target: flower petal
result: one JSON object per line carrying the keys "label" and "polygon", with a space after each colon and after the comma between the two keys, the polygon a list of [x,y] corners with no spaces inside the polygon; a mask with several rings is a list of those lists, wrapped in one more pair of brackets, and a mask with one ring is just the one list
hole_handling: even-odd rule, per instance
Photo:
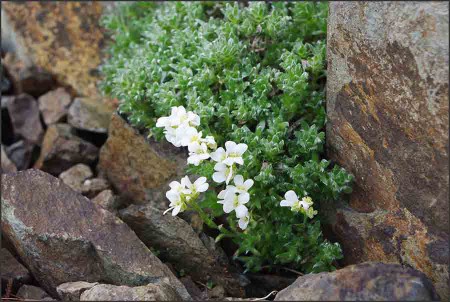
{"label": "flower petal", "polygon": [[209,185],[208,183],[204,183],[202,184],[199,186],[198,186],[196,190],[198,191],[196,192],[204,192],[208,189]]}
{"label": "flower petal", "polygon": [[225,173],[221,172],[216,172],[214,173],[213,173],[212,177],[215,182],[220,183],[224,182],[226,179]]}
{"label": "flower petal", "polygon": [[249,193],[241,193],[238,198],[240,204],[245,204],[249,201],[250,197]]}
{"label": "flower petal", "polygon": [[176,216],[181,210],[181,206],[178,206],[174,207],[174,208],[172,212],[172,216]]}
{"label": "flower petal", "polygon": [[223,204],[223,210],[225,213],[229,213],[234,210],[234,207],[232,202],[228,202],[226,200]]}
{"label": "flower petal", "polygon": [[283,200],[280,202],[280,206],[285,207],[292,207],[292,205],[296,202],[294,201]]}
{"label": "flower petal", "polygon": [[234,152],[234,151],[236,147],[236,143],[232,141],[227,141],[226,143],[225,141],[225,146],[226,150],[228,153],[233,152]]}
{"label": "flower petal", "polygon": [[247,215],[248,213],[248,208],[244,205],[240,205],[235,209],[236,215],[237,218],[241,218]]}
{"label": "flower petal", "polygon": [[194,185],[194,186],[198,186],[202,184],[206,183],[207,178],[205,177],[199,177],[199,178],[195,180]]}
{"label": "flower petal", "polygon": [[285,196],[286,200],[295,202],[296,200],[297,202],[298,198],[295,192],[291,190],[287,192],[286,192]]}
{"label": "flower petal", "polygon": [[239,228],[242,228],[240,229],[245,230],[247,227],[249,222],[249,218],[246,216],[241,218],[240,218],[238,222]]}
{"label": "flower petal", "polygon": [[247,144],[241,143],[236,146],[236,151],[234,151],[241,155],[245,152],[248,148]]}
{"label": "flower petal", "polygon": [[243,185],[247,191],[253,186],[254,182],[252,179],[247,179],[244,183]]}
{"label": "flower petal", "polygon": [[235,185],[238,186],[239,186],[243,185],[244,181],[244,179],[242,175],[237,175],[233,178],[235,179],[233,180]]}

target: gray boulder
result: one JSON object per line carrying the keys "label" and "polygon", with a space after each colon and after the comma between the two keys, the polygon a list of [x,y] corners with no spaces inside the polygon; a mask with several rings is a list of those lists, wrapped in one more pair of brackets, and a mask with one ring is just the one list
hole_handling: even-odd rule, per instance
{"label": "gray boulder", "polygon": [[409,268],[405,268],[397,264],[371,263],[364,263],[362,264],[349,266],[336,271],[316,274],[310,274],[300,277],[291,285],[285,289],[279,292],[275,298],[276,301],[437,301],[439,298],[432,284],[424,274],[416,270]]}
{"label": "gray boulder", "polygon": [[39,283],[53,296],[57,295],[56,287],[63,283],[82,280],[89,282],[102,281],[117,285],[139,286],[157,282],[164,279],[169,281],[183,300],[189,300],[190,296],[182,284],[164,264],[143,244],[129,227],[114,215],[98,206],[85,197],[71,189],[60,180],[42,171],[30,169],[25,171],[2,175],[1,189],[2,233],[13,246]]}

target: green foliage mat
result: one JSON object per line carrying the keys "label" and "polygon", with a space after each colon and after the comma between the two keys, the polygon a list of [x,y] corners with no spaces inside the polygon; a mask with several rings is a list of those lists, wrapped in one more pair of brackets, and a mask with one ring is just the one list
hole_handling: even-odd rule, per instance
{"label": "green foliage mat", "polygon": [[[320,226],[320,202],[332,202],[342,193],[350,193],[352,176],[322,157],[325,139],[323,130],[326,118],[324,104],[327,3],[319,2],[274,3],[252,2],[248,4],[183,2],[158,4],[147,2],[121,5],[113,14],[104,16],[103,23],[110,32],[114,41],[109,48],[110,58],[103,67],[104,81],[102,85],[104,92],[121,100],[120,111],[128,116],[131,123],[138,127],[146,127],[159,139],[163,138],[162,129],[155,127],[156,118],[169,115],[172,106],[183,106],[199,115],[201,119],[200,128],[204,135],[213,135],[220,147],[228,140],[249,145],[245,156],[245,166],[240,167],[238,173],[255,181],[248,205],[253,219],[244,233],[236,229],[235,219],[229,219],[230,228],[236,232],[231,238],[240,246],[235,255],[252,271],[281,264],[307,273],[334,270],[333,261],[342,257],[341,246],[323,239]],[[319,214],[311,220],[279,204],[287,190],[293,190],[300,196],[311,196]],[[209,190],[200,205],[211,210],[211,215],[222,213],[217,202],[217,192]],[[213,162],[189,167],[189,172],[211,178]]]}

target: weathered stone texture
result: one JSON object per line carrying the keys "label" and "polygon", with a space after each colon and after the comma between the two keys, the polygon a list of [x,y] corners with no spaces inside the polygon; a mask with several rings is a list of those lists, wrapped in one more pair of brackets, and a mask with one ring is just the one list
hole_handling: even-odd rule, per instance
{"label": "weathered stone texture", "polygon": [[89,282],[101,281],[117,285],[139,286],[168,280],[181,297],[186,300],[191,299],[185,288],[169,269],[143,244],[129,227],[114,215],[98,206],[85,197],[71,189],[60,180],[42,171],[30,170],[2,175],[1,186],[2,235],[10,242],[39,284],[53,296],[57,296],[57,286],[63,283],[82,280]]}
{"label": "weathered stone texture", "polygon": [[103,29],[98,25],[104,6],[99,2],[26,2],[22,3],[8,2],[2,2],[1,26],[2,30],[2,47],[8,51],[12,51],[27,65],[42,68],[56,75],[57,80],[73,88],[76,94],[93,97],[97,92],[96,84],[100,77],[97,67],[101,62],[103,52],[101,51],[105,40]]}
{"label": "weathered stone texture", "polygon": [[366,260],[379,260],[404,263],[423,271],[432,279],[443,299],[448,299],[448,250],[449,228],[448,119],[449,25],[448,2],[331,2],[328,27],[327,140],[329,157],[344,167],[355,176],[355,187],[350,199],[350,208],[338,210],[333,226],[347,251],[346,262],[353,263]]}
{"label": "weathered stone texture", "polygon": [[439,298],[432,284],[424,274],[410,268],[404,268],[400,265],[379,263],[362,263],[364,264],[354,265],[332,272],[325,272],[317,274],[309,274],[298,278],[294,283],[277,294],[274,301],[437,301]]}
{"label": "weathered stone texture", "polygon": [[100,150],[98,169],[105,175],[121,196],[135,203],[144,203],[151,200],[155,206],[162,209],[166,207],[167,203],[164,193],[168,187],[168,182],[177,176],[181,176],[186,163],[186,155],[184,151],[174,147],[169,142],[157,142],[152,139],[148,139],[127,123],[122,117],[117,114],[113,114],[110,121],[108,139]]}

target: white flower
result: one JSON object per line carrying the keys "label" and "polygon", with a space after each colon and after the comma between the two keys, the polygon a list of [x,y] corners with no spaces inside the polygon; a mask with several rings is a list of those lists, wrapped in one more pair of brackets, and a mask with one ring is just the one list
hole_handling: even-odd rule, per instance
{"label": "white flower", "polygon": [[198,193],[204,192],[208,189],[209,185],[206,181],[206,177],[199,177],[193,184],[190,180],[188,176],[186,176],[182,179],[182,183],[184,183],[187,189],[186,193],[194,195]]}
{"label": "white flower", "polygon": [[188,145],[188,147],[189,153],[190,151],[189,156],[187,160],[188,163],[197,166],[199,165],[201,161],[208,159],[210,156],[206,144],[203,143],[199,144],[198,142],[194,142]]}
{"label": "white flower", "polygon": [[226,151],[222,147],[218,147],[217,150],[211,153],[211,159],[219,163],[222,163],[227,157]]}
{"label": "white flower", "polygon": [[232,166],[228,166],[222,163],[217,163],[214,167],[215,171],[216,171],[212,176],[213,180],[218,183],[226,182],[227,185],[231,180],[233,176],[233,168]]}
{"label": "white flower", "polygon": [[231,141],[227,141],[225,144],[226,152],[226,159],[222,162],[230,166],[234,164],[232,163],[238,163],[236,164],[242,165],[244,164],[242,156],[245,151],[246,151],[248,147],[247,145],[242,143],[240,144],[235,144],[237,143]]}
{"label": "white flower", "polygon": [[199,126],[200,124],[200,120],[199,116],[192,112],[193,111],[186,112],[186,110],[183,106],[180,106],[176,107],[172,107],[172,109],[170,119],[171,123],[171,127],[177,127],[182,125],[191,126]]}
{"label": "white flower", "polygon": [[169,185],[169,187],[171,188],[170,192],[171,191],[178,193],[181,193],[186,187],[184,183],[182,178],[181,183],[177,181],[172,181]]}
{"label": "white flower", "polygon": [[234,178],[234,183],[239,194],[248,194],[248,190],[253,186],[254,182],[252,179],[247,179],[244,183],[244,179],[242,175],[236,175]]}
{"label": "white flower", "polygon": [[301,211],[303,208],[303,211],[307,211],[313,203],[311,198],[309,197],[303,197],[301,201],[293,190],[291,190],[285,193],[285,200],[280,201],[280,206],[285,207],[290,207],[294,211]]}
{"label": "white flower", "polygon": [[161,117],[157,120],[156,127],[170,127],[171,123],[171,121],[170,117]]}
{"label": "white flower", "polygon": [[172,190],[171,190],[167,192],[166,193],[166,197],[170,200],[169,209],[166,210],[163,214],[164,216],[167,212],[172,210],[172,216],[176,216],[179,212],[182,212],[186,209],[186,205],[183,201],[180,194]]}
{"label": "white flower", "polygon": [[241,218],[247,215],[248,211],[247,207],[243,204],[246,204],[249,200],[249,195],[247,194],[237,194],[236,190],[232,188],[232,186],[225,191],[227,191],[223,196],[224,200],[219,203],[223,204],[223,209],[225,213],[229,213],[233,211],[233,209],[236,213],[237,218]]}
{"label": "white flower", "polygon": [[238,224],[240,229],[245,230],[247,228],[249,221],[249,217],[250,219],[249,215],[247,215],[243,217],[238,220]]}
{"label": "white flower", "polygon": [[[218,198],[221,199],[225,199],[225,197],[231,194],[235,194],[236,192],[236,187],[231,185],[227,185],[225,190],[223,190],[218,194]],[[218,203],[223,203],[223,201],[218,201]]]}
{"label": "white flower", "polygon": [[214,150],[217,148],[217,144],[213,136],[206,136],[206,137],[201,139],[201,142],[205,143],[209,149]]}
{"label": "white flower", "polygon": [[202,131],[198,132],[195,128],[191,127],[178,127],[176,131],[177,140],[180,142],[181,146],[187,146],[190,144],[195,142],[200,143],[202,138]]}

